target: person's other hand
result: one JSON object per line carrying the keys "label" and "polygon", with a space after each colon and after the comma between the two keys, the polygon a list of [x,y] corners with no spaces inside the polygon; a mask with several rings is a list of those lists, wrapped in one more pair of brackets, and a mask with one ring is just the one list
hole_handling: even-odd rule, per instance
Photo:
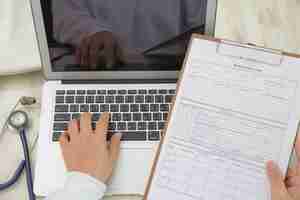
{"label": "person's other hand", "polygon": [[112,174],[115,165],[119,154],[121,134],[119,133],[112,136],[110,144],[107,142],[106,137],[108,125],[109,117],[109,113],[103,113],[100,118],[96,125],[96,129],[93,131],[91,124],[91,113],[85,113],[81,115],[80,123],[76,120],[72,120],[69,124],[68,129],[65,133],[61,135],[60,140],[60,144],[62,152],[66,167],[68,171],[76,171],[80,172],[85,173],[103,182],[103,183],[107,183]]}
{"label": "person's other hand", "polygon": [[299,200],[300,198],[300,135],[298,135],[295,147],[297,158],[297,163],[294,167],[289,169],[286,178],[284,176],[277,165],[273,162],[271,161],[267,163],[267,172],[269,179],[271,187],[271,194],[272,200]]}
{"label": "person's other hand", "polygon": [[98,32],[88,36],[83,37],[78,48],[77,47],[76,54],[77,62],[82,66],[88,66],[94,68],[95,68],[100,64],[98,63],[103,63],[107,68],[111,68],[118,60],[120,56],[121,52],[121,51],[115,38],[111,32],[105,31],[101,31],[103,32]]}

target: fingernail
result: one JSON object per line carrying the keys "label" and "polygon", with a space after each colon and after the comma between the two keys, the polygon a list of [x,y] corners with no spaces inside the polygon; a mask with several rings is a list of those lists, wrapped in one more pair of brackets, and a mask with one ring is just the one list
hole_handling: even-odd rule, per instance
{"label": "fingernail", "polygon": [[273,164],[273,161],[267,161],[266,166],[268,167],[266,168],[271,168]]}
{"label": "fingernail", "polygon": [[109,113],[107,112],[104,113],[105,118],[109,118]]}
{"label": "fingernail", "polygon": [[273,171],[271,172],[275,171],[279,170],[279,168],[277,164],[273,161],[269,161],[267,164],[267,168],[271,171]]}
{"label": "fingernail", "polygon": [[116,135],[116,136],[121,138],[123,134],[119,132],[114,134]]}

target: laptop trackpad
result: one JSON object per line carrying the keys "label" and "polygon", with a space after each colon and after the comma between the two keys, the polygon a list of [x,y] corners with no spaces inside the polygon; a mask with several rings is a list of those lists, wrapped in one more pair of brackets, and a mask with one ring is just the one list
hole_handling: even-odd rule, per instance
{"label": "laptop trackpad", "polygon": [[117,194],[139,194],[143,196],[145,189],[151,169],[154,157],[155,157],[155,150],[151,149],[123,149],[121,151],[119,160],[115,169],[114,174],[110,182],[106,195]]}

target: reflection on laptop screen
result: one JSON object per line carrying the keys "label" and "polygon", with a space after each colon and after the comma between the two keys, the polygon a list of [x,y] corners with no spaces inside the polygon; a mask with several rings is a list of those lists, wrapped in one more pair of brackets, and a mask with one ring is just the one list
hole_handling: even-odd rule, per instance
{"label": "reflection on laptop screen", "polygon": [[137,1],[129,0],[125,1],[113,0],[106,1],[84,0],[47,0],[42,2],[43,11],[52,66],[54,72],[67,71],[135,70],[179,70],[183,60],[189,39],[192,33],[204,33],[207,0],[143,0]]}

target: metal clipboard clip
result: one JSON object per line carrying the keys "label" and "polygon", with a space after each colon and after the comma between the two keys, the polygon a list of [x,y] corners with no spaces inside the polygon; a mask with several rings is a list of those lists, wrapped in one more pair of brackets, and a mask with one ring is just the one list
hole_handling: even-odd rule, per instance
{"label": "metal clipboard clip", "polygon": [[252,44],[243,44],[231,41],[225,40],[221,40],[217,46],[217,53],[221,55],[244,60],[252,62],[264,64],[272,66],[279,66],[283,63],[284,55],[282,51],[269,49],[261,47],[256,46]]}

